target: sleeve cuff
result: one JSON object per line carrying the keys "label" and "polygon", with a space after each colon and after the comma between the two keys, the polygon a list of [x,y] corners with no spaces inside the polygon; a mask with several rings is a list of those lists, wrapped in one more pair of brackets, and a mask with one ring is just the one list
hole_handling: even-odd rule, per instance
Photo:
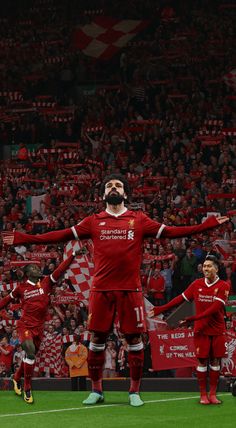
{"label": "sleeve cuff", "polygon": [[165,227],[166,227],[165,224],[162,224],[160,227],[156,236],[156,239],[159,239]]}
{"label": "sleeve cuff", "polygon": [[190,302],[187,298],[183,292],[182,294],[183,298],[188,302]]}
{"label": "sleeve cuff", "polygon": [[50,274],[50,280],[55,284],[57,281],[54,279],[52,274]]}
{"label": "sleeve cuff", "polygon": [[74,236],[77,241],[79,239],[78,235],[74,226],[71,228],[71,229]]}

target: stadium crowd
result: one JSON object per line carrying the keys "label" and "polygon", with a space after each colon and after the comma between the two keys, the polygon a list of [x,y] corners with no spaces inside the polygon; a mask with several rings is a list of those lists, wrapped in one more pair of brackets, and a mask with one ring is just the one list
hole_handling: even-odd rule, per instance
{"label": "stadium crowd", "polygon": [[[194,225],[213,212],[231,216],[231,220],[216,230],[196,236],[192,239],[162,240],[158,243],[150,239],[145,242],[141,275],[144,294],[153,304],[162,304],[183,291],[194,279],[202,276],[202,263],[207,253],[217,252],[221,260],[221,277],[231,283],[231,295],[236,294],[236,148],[235,97],[232,88],[226,84],[223,78],[235,65],[235,9],[225,9],[220,1],[194,1],[194,9],[191,2],[165,2],[157,9],[155,1],[147,0],[144,12],[141,2],[129,0],[121,7],[118,1],[81,2],[78,12],[77,2],[47,0],[36,3],[30,0],[18,2],[14,12],[6,9],[0,19],[1,68],[0,109],[0,149],[4,159],[1,163],[0,192],[0,228],[4,231],[16,230],[33,234],[71,227],[88,215],[104,208],[99,189],[103,177],[112,172],[121,172],[128,178],[133,194],[129,204],[132,209],[141,209],[153,218],[168,225]],[[35,373],[46,376],[67,376],[69,371],[64,359],[65,352],[75,335],[87,346],[89,342],[86,301],[61,303],[60,296],[65,292],[74,291],[73,284],[66,278],[56,285],[45,328],[45,336],[36,362]],[[97,13],[121,18],[150,19],[150,25],[109,62],[97,61],[72,47],[73,30],[76,25],[84,25],[93,20]],[[61,261],[64,249],[59,242],[58,245],[2,247],[0,255],[0,271],[1,297],[5,296],[14,285],[22,280],[24,261],[33,260],[40,261],[43,276],[50,274]],[[19,364],[23,355],[15,327],[20,315],[20,305],[12,304],[0,312],[0,378],[9,375]],[[107,342],[104,376],[128,375],[127,346],[117,327]],[[144,376],[152,374],[149,340],[146,335]]]}

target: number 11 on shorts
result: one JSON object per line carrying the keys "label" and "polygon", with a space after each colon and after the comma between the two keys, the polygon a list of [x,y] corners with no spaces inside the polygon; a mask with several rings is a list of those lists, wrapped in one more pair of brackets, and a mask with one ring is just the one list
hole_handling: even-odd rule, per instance
{"label": "number 11 on shorts", "polygon": [[136,314],[136,318],[138,323],[141,321],[145,320],[144,319],[143,307],[141,306],[137,306],[139,307],[135,307],[134,310]]}

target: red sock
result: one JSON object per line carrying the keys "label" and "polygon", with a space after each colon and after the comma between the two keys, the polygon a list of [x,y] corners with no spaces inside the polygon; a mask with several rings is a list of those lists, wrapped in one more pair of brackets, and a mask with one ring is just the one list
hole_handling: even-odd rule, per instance
{"label": "red sock", "polygon": [[33,374],[34,368],[34,364],[35,360],[24,359],[24,391],[31,389],[31,381]]}
{"label": "red sock", "polygon": [[91,379],[92,385],[92,390],[98,392],[102,392],[102,374],[105,357],[105,353],[104,351],[96,352],[89,350],[88,357],[88,365],[89,375]]}
{"label": "red sock", "polygon": [[138,393],[139,391],[143,370],[144,356],[144,352],[142,348],[141,350],[137,351],[129,351],[128,354],[128,359],[130,370],[130,376],[131,380],[129,392],[132,393]]}
{"label": "red sock", "polygon": [[210,382],[210,396],[215,396],[218,384],[220,373],[220,369],[218,370],[212,370],[212,368],[210,368],[210,374],[209,378]]}
{"label": "red sock", "polygon": [[16,382],[20,382],[22,375],[23,377],[24,369],[24,361],[22,360],[20,365],[15,373],[13,377]]}
{"label": "red sock", "polygon": [[197,370],[199,369],[198,367],[196,371],[198,382],[199,388],[201,396],[206,395],[207,395],[207,371],[201,371]]}

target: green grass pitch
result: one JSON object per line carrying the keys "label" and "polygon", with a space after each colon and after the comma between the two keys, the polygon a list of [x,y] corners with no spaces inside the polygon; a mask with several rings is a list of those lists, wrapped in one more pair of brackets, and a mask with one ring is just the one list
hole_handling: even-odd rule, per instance
{"label": "green grass pitch", "polygon": [[0,391],[0,427],[7,428],[20,428],[24,427],[35,428],[124,428],[153,428],[157,427],[166,428],[233,428],[236,422],[236,398],[229,393],[218,394],[223,401],[221,405],[211,405],[205,406],[198,404],[198,394],[182,392],[173,393],[167,392],[141,393],[145,405],[139,408],[133,408],[128,405],[128,394],[124,392],[106,392],[105,397],[105,402],[96,406],[85,407],[80,403],[88,394],[83,392],[34,391],[34,397],[35,401],[33,405],[26,404],[21,397],[16,397],[12,391]]}

